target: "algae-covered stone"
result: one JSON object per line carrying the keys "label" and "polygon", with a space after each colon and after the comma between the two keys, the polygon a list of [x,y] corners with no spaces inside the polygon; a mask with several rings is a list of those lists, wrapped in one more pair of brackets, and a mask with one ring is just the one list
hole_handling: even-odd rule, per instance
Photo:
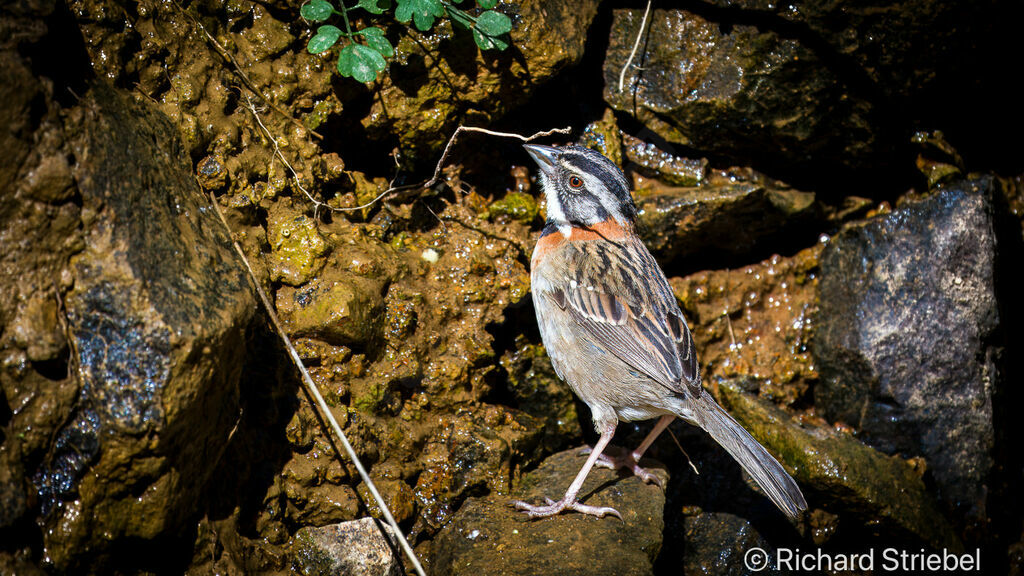
{"label": "algae-covered stone", "polygon": [[870,522],[881,535],[916,540],[936,548],[961,549],[962,545],[946,519],[939,512],[934,497],[928,492],[919,472],[901,458],[888,456],[826,426],[802,425],[777,407],[743,391],[736,381],[721,380],[717,387],[723,406],[760,442],[780,460],[805,492],[811,507],[820,506],[866,523]]}
{"label": "algae-covered stone", "polygon": [[371,138],[388,141],[397,136],[403,157],[430,163],[446,141],[437,135],[450,135],[460,123],[488,125],[528,99],[536,88],[582,58],[589,28],[597,12],[598,2],[594,0],[567,3],[528,0],[500,5],[496,8],[512,18],[511,47],[503,52],[478,50],[469,32],[453,26],[446,20],[440,20],[428,34],[406,28],[395,47],[396,55],[387,75],[383,75],[369,111],[361,121]]}
{"label": "algae-covered stone", "polygon": [[274,210],[269,212],[267,224],[267,239],[270,245],[270,272],[272,281],[279,281],[292,286],[301,286],[310,280],[324,265],[329,248],[319,231],[316,221],[297,211],[284,207],[282,203],[277,203]]}
{"label": "algae-covered stone", "polygon": [[448,522],[452,513],[451,503],[466,495],[485,489],[498,494],[509,494],[517,466],[535,461],[542,428],[534,419],[524,413],[499,406],[485,406],[478,410],[466,411],[445,420],[426,441],[420,456],[424,470],[417,480],[415,489],[421,516],[428,524],[439,528]]}
{"label": "algae-covered stone", "polygon": [[818,375],[810,349],[816,309],[817,285],[816,273],[821,249],[819,245],[801,251],[790,257],[773,256],[767,260],[740,268],[699,272],[683,278],[671,278],[670,282],[685,314],[697,346],[705,382],[720,378],[754,377],[761,381],[760,396],[789,405],[805,400]]}
{"label": "algae-covered stone", "polygon": [[501,199],[491,204],[488,208],[489,213],[492,219],[504,216],[517,220],[526,224],[530,223],[536,219],[539,213],[538,205],[536,201],[531,195],[514,191],[508,193]]}
{"label": "algae-covered stone", "polygon": [[[576,513],[570,513],[533,521],[511,507],[507,496],[493,496],[469,499],[437,537],[433,566],[438,572],[455,576],[586,574],[594,576],[653,575],[653,564],[661,549],[665,499],[663,491],[657,486],[644,483],[636,476],[621,477],[616,471],[595,467],[579,493],[587,505],[615,507],[624,519],[609,517],[600,519]],[[561,452],[550,457],[536,470],[526,476],[515,497],[541,503],[544,497],[559,498],[572,481],[584,461],[577,448]],[[669,480],[663,470],[654,468],[664,481]]]}
{"label": "algae-covered stone", "polygon": [[294,570],[304,576],[327,576],[364,574],[378,576],[398,576],[403,573],[398,555],[398,545],[395,539],[402,536],[393,534],[391,528],[370,518],[357,520],[321,527],[305,527],[296,534],[291,545],[291,563]]}
{"label": "algae-covered stone", "polygon": [[380,334],[383,325],[385,306],[383,292],[384,284],[379,280],[336,269],[329,269],[312,281],[299,288],[283,287],[277,292],[276,301],[278,310],[287,330],[294,336],[319,338],[329,343],[342,345],[365,344]]}
{"label": "algae-covered stone", "polygon": [[622,167],[624,158],[623,151],[623,140],[624,136],[620,131],[613,112],[610,108],[605,110],[604,114],[600,120],[588,124],[584,129],[577,144],[597,151],[614,162],[617,166]]}

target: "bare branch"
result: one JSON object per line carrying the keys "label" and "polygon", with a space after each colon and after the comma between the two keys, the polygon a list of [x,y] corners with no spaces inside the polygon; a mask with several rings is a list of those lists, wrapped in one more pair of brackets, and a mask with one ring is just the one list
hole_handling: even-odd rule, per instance
{"label": "bare branch", "polygon": [[428,188],[438,183],[441,179],[441,172],[453,146],[459,135],[464,132],[477,132],[499,137],[514,138],[527,142],[557,133],[562,134],[567,134],[571,133],[571,127],[553,129],[536,133],[530,136],[523,136],[519,134],[494,131],[485,128],[464,126],[460,125],[449,139],[430,179],[420,183],[395,187],[391,186],[372,200],[360,206],[349,208],[331,208],[336,211],[354,211],[370,207],[388,195],[409,189]]}

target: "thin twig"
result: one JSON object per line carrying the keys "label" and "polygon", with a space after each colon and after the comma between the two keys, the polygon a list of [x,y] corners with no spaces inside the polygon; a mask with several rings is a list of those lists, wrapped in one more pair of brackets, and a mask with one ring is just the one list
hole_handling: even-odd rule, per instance
{"label": "thin twig", "polygon": [[284,156],[280,149],[277,138],[273,134],[264,124],[250,97],[246,94],[246,106],[249,110],[266,136],[273,144],[275,154],[288,169],[291,173],[296,186],[302,191],[309,201],[314,204],[314,218],[318,215],[319,209],[323,206],[331,207],[314,198],[310,192],[303,186],[296,171]]}
{"label": "thin twig", "polygon": [[361,479],[365,483],[386,521],[395,532],[398,542],[418,575],[425,576],[425,572],[415,553],[395,520],[388,507],[357,455],[307,370],[297,351],[282,326],[269,299],[261,285],[241,247],[234,239],[231,229],[220,208],[215,197],[211,191],[209,198],[226,230],[235,250],[244,264],[253,282],[258,295],[274,328],[299,371],[306,389],[314,399],[323,419],[328,422],[336,437],[351,461],[356,468]]}
{"label": "thin twig", "polygon": [[671,428],[667,428],[668,432],[679,449],[687,459],[689,465],[696,475],[699,475],[699,472],[692,460],[688,454],[682,446],[678,439],[675,435]]}
{"label": "thin twig", "polygon": [[559,128],[538,132],[528,137],[513,133],[500,132],[478,127],[472,127],[460,125],[449,139],[430,179],[417,184],[398,186],[391,186],[372,200],[360,206],[349,208],[331,208],[336,211],[354,211],[370,207],[386,196],[395,193],[406,190],[432,187],[441,180],[441,172],[453,146],[459,135],[464,132],[477,132],[500,137],[515,138],[525,142],[557,133],[562,134],[567,134],[571,133],[571,127]]}
{"label": "thin twig", "polygon": [[652,5],[652,0],[648,0],[645,11],[642,18],[640,29],[637,34],[635,42],[631,52],[626,62],[621,70],[618,86],[619,92],[623,91],[624,78],[635,56],[641,42],[649,13]]}

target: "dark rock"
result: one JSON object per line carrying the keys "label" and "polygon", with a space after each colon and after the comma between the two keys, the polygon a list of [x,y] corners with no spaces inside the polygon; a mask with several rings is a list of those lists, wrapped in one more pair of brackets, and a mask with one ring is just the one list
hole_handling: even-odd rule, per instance
{"label": "dark rock", "polygon": [[[751,551],[757,548],[767,551],[775,548],[758,531],[750,521],[737,515],[724,512],[701,512],[684,518],[686,551],[683,557],[683,573],[690,574],[740,575],[755,572],[762,574],[778,574],[774,561]],[[756,571],[758,561],[768,560],[767,567]]]}
{"label": "dark rock", "polygon": [[619,75],[633,48],[643,10],[615,10],[604,69],[605,99],[617,111],[632,114],[665,141],[732,158],[761,158],[766,165],[778,164],[793,165],[804,164],[811,159],[845,165],[859,165],[876,153],[876,128],[871,124],[872,104],[850,92],[837,71],[796,39],[752,25],[741,24],[725,27],[686,10],[651,10],[647,40],[627,71],[620,91]]}
{"label": "dark rock", "polygon": [[73,168],[82,202],[85,249],[71,260],[73,287],[64,298],[79,388],[66,422],[55,430],[49,454],[33,477],[45,518],[44,544],[47,557],[59,571],[89,565],[123,538],[151,539],[176,533],[195,511],[195,505],[238,417],[238,386],[247,328],[256,305],[244,270],[231,249],[226,232],[196,184],[189,163],[168,120],[147,105],[135,103],[101,83],[86,96],[67,127],[77,164]]}
{"label": "dark rock", "polygon": [[992,395],[1001,383],[997,362],[1001,351],[992,338],[1000,323],[994,286],[996,249],[992,205],[993,179],[985,177],[941,187],[930,197],[904,203],[898,210],[846,228],[833,238],[822,254],[818,329],[813,348],[822,378],[815,399],[828,418],[853,425],[865,441],[887,453],[924,456],[945,502],[972,520],[985,518],[986,480],[993,463]]}
{"label": "dark rock", "polygon": [[[595,468],[580,491],[585,504],[614,507],[623,515],[623,521],[613,517],[597,518],[574,513],[531,521],[510,506],[508,497],[495,495],[469,499],[437,537],[432,568],[436,574],[467,575],[555,575],[559,574],[618,575],[641,575],[653,573],[652,565],[661,548],[663,525],[664,494],[659,487],[644,484],[637,476],[622,477],[609,469]],[[536,470],[525,477],[517,496],[531,502],[542,502],[544,497],[560,498],[584,462],[577,448],[552,455]],[[661,478],[667,482],[667,473]]]}
{"label": "dark rock", "polygon": [[[835,181],[835,168],[845,171],[848,181],[862,181],[882,169],[902,169],[891,160],[909,152],[907,136],[920,126],[943,125],[964,141],[996,157],[1003,156],[990,145],[972,142],[985,139],[984,118],[1007,118],[1008,131],[1019,129],[1020,120],[1010,100],[992,94],[1003,79],[997,63],[1014,49],[1004,22],[1019,20],[1020,3],[1001,1],[981,5],[967,1],[905,0],[896,2],[835,0],[799,4],[762,0],[717,0],[687,6],[687,10],[651,10],[648,31],[620,85],[620,76],[638,35],[643,9],[616,10],[604,70],[605,100],[620,112],[632,115],[667,141],[734,158],[755,158],[760,168]],[[959,119],[950,109],[973,111]]]}
{"label": "dark rock", "polygon": [[966,1],[902,0],[896,2],[833,0],[796,5],[763,0],[712,0],[713,4],[724,9],[717,13],[722,19],[757,20],[762,27],[797,34],[802,43],[831,58],[833,62],[864,83],[869,83],[872,91],[880,98],[910,100],[933,89],[960,66],[971,63],[969,53],[985,40],[981,35],[999,16],[1000,10]]}
{"label": "dark rock", "polygon": [[321,527],[304,527],[296,534],[291,546],[292,568],[304,576],[333,576],[338,575],[399,576],[402,572],[397,541],[389,526],[369,518],[362,519]]}

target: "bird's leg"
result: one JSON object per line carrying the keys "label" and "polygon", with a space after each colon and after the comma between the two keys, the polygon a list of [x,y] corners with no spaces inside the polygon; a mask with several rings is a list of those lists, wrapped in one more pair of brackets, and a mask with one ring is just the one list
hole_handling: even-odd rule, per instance
{"label": "bird's leg", "polygon": [[513,501],[512,505],[516,508],[525,512],[531,518],[538,518],[556,515],[566,510],[570,510],[599,517],[612,514],[622,520],[622,515],[612,507],[600,507],[584,505],[577,501],[578,494],[586,478],[603,451],[613,437],[615,430],[615,423],[603,430],[599,439],[587,460],[569,487],[561,500],[555,501],[545,497],[546,505],[533,505],[523,501]]}
{"label": "bird's leg", "polygon": [[[662,488],[662,480],[652,472],[640,466],[639,462],[643,455],[656,439],[669,425],[675,419],[675,415],[665,415],[660,418],[651,431],[633,452],[620,456],[611,456],[604,454],[600,454],[595,464],[598,466],[613,469],[623,468],[631,471],[646,483],[653,483]],[[589,448],[584,450],[583,454],[593,453]]]}

